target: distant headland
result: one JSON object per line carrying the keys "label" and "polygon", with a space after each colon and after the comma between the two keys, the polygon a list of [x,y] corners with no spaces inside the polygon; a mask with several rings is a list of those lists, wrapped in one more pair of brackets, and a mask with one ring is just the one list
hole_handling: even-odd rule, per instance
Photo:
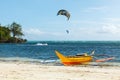
{"label": "distant headland", "polygon": [[22,43],[27,42],[27,39],[23,39],[22,36],[24,36],[23,32],[22,31],[22,26],[21,25],[16,23],[17,22],[13,22],[12,24],[6,26],[2,26],[0,23],[0,43]]}

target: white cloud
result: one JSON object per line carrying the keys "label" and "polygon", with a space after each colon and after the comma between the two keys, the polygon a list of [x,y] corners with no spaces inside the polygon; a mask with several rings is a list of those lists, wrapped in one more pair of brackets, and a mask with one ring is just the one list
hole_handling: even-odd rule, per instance
{"label": "white cloud", "polygon": [[[47,35],[58,36],[62,36],[64,33],[58,30],[56,31],[57,30],[52,31],[52,29],[40,30],[42,29],[35,28],[32,28],[28,29],[24,29],[23,32],[28,35]],[[64,30],[64,32],[65,32],[65,31]]]}
{"label": "white cloud", "polygon": [[111,23],[112,21],[112,23],[115,22],[120,22],[120,18],[104,18],[104,20]]}
{"label": "white cloud", "polygon": [[39,29],[35,28],[29,28],[31,29],[22,30],[26,33],[24,34],[27,34],[32,35],[30,34],[34,35],[39,35],[47,33]]}
{"label": "white cloud", "polygon": [[99,24],[99,23],[95,21],[91,21],[83,20],[85,21],[81,20],[83,21],[79,20],[76,20],[71,22],[73,24],[82,24],[80,23],[85,24]]}
{"label": "white cloud", "polygon": [[120,25],[108,24],[103,24],[103,25],[101,28],[100,26],[96,27],[70,27],[68,30],[71,32],[68,34],[64,31],[66,30],[57,30],[51,31],[50,29],[48,30],[43,30],[36,28],[32,28],[25,30],[24,29],[26,39],[31,40],[106,40],[115,39],[119,39],[119,37],[120,35],[117,34],[120,34],[120,29]]}
{"label": "white cloud", "polygon": [[106,26],[105,24],[102,28],[102,32],[112,34],[116,34],[120,33],[120,25],[108,24]]}
{"label": "white cloud", "polygon": [[96,7],[90,7],[83,11],[85,12],[89,12],[100,11],[107,9],[107,7],[103,6],[100,6]]}
{"label": "white cloud", "polygon": [[58,31],[52,31],[52,29],[48,29],[44,30],[36,28],[31,28],[27,29],[24,29],[23,31],[25,35],[25,39],[26,38],[29,40],[45,40],[49,39],[47,40],[52,39],[60,37],[63,37],[65,32],[63,34],[61,31],[57,32]]}

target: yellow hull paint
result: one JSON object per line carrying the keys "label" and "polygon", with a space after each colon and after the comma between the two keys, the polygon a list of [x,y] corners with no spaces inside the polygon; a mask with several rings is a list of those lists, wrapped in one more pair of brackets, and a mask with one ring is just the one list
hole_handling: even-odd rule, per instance
{"label": "yellow hull paint", "polygon": [[56,54],[64,65],[73,65],[86,64],[92,61],[92,56],[87,55],[83,56],[65,56],[60,53],[61,52],[55,51]]}

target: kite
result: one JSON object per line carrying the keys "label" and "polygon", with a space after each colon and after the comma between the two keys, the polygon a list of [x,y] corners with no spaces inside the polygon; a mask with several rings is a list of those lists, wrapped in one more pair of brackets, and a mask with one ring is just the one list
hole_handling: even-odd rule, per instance
{"label": "kite", "polygon": [[67,19],[68,21],[70,17],[70,13],[66,10],[62,9],[58,11],[57,15],[63,15],[67,17]]}

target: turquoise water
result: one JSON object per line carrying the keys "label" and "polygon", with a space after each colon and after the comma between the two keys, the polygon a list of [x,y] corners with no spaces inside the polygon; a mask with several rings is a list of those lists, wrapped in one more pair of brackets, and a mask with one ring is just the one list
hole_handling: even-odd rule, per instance
{"label": "turquoise water", "polygon": [[59,64],[60,62],[57,56],[55,55],[54,50],[58,50],[59,51],[65,55],[75,55],[79,53],[83,53],[87,52],[89,55],[91,52],[91,51],[95,50],[95,58],[99,59],[104,58],[111,57],[115,57],[115,59],[113,60],[107,61],[107,63],[112,64],[112,63],[116,64],[118,63],[119,65],[120,61],[120,42],[118,41],[30,41],[32,42],[28,42],[23,44],[0,44],[0,60],[7,61],[23,61],[36,62],[45,63],[43,64],[50,63],[54,63],[52,64],[56,63]]}

